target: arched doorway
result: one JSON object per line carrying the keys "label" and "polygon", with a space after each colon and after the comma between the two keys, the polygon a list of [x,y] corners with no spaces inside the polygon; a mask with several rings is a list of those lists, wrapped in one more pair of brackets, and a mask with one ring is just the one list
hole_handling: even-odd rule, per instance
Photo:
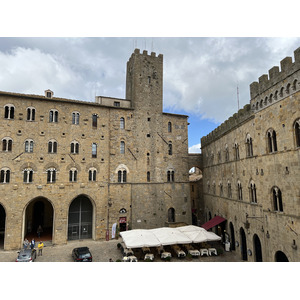
{"label": "arched doorway", "polygon": [[68,221],[68,240],[74,240],[92,238],[93,218],[93,206],[89,198],[83,195],[80,195],[72,201],[69,208]]}
{"label": "arched doorway", "polygon": [[275,254],[275,262],[289,262],[289,261],[286,255],[281,251],[277,251]]}
{"label": "arched doorway", "polygon": [[242,260],[247,261],[247,245],[245,232],[243,228],[241,226],[240,231],[240,236],[241,252],[241,256]]}
{"label": "arched doorway", "polygon": [[233,224],[230,222],[229,226],[230,228],[230,238],[231,246],[231,250],[236,250],[235,245],[235,237]]}
{"label": "arched doorway", "polygon": [[6,213],[5,212],[4,208],[0,203],[0,249],[3,249],[4,247],[5,230]]}
{"label": "arched doorway", "polygon": [[173,208],[169,208],[168,211],[168,222],[175,222],[175,209]]}
{"label": "arched doorway", "polygon": [[[30,241],[34,237],[36,241],[40,240],[46,241],[52,240],[53,228],[53,218],[54,212],[52,204],[44,197],[38,197],[30,202],[26,208],[25,217],[24,237]],[[42,227],[42,231],[40,235],[40,239],[38,237],[37,230],[40,225]]]}
{"label": "arched doorway", "polygon": [[259,237],[255,234],[253,238],[254,246],[254,257],[256,262],[262,262],[262,252],[261,243]]}

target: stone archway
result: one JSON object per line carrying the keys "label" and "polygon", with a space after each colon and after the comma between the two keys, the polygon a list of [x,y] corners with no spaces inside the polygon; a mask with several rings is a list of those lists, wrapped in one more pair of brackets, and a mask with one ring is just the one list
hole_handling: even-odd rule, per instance
{"label": "stone archway", "polygon": [[[30,241],[33,237],[37,241],[41,240],[44,241],[52,241],[53,229],[54,210],[52,205],[49,200],[43,197],[39,197],[32,200],[27,206],[25,212],[24,234],[24,238],[26,238]],[[37,230],[40,225],[43,231],[40,233],[40,239],[38,235]]]}
{"label": "stone archway", "polygon": [[280,251],[277,251],[275,254],[275,262],[289,262],[288,258],[287,257],[284,252]]}
{"label": "stone archway", "polygon": [[6,217],[6,213],[4,208],[0,203],[0,249],[3,249],[4,247],[5,231]]}
{"label": "stone archway", "polygon": [[235,243],[235,238],[234,227],[231,221],[229,225],[230,231],[230,238],[231,246],[231,250],[235,250],[234,251],[236,250],[235,246],[236,248]]}
{"label": "stone archway", "polygon": [[242,260],[246,261],[248,260],[247,253],[247,244],[245,232],[243,228],[241,226],[240,231],[240,236],[241,252],[241,256]]}
{"label": "stone archway", "polygon": [[253,238],[254,248],[254,257],[256,262],[260,262],[264,261],[262,259],[262,252],[261,243],[259,238],[256,233]]}
{"label": "stone archway", "polygon": [[69,209],[68,218],[68,240],[75,240],[92,238],[93,226],[93,204],[87,196],[81,195],[74,199],[70,205]]}

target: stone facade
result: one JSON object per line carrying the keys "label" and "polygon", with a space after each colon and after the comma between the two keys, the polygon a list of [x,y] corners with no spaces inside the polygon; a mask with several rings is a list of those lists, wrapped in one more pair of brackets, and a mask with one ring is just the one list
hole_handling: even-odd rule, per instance
{"label": "stone facade", "polygon": [[94,102],[65,99],[54,97],[53,91],[45,90],[45,96],[0,92],[0,112],[1,132],[0,167],[1,173],[0,194],[0,213],[3,248],[7,250],[20,248],[24,238],[29,232],[34,232],[39,223],[52,234],[52,244],[64,244],[70,239],[90,237],[96,240],[107,238],[107,228],[111,232],[112,225],[116,223],[120,230],[166,226],[177,222],[191,224],[191,213],[188,171],[188,153],[187,116],[162,113],[163,68],[163,56],[140,51],[136,49],[127,63],[126,99],[120,99],[97,96]]}
{"label": "stone facade", "polygon": [[281,72],[278,67],[274,67],[269,71],[269,75],[264,75],[259,78],[259,82],[255,82],[250,85],[251,102],[208,135],[201,139],[203,162],[203,181],[205,217],[207,221],[215,215],[223,216],[227,221],[219,226],[229,234],[232,250],[240,251],[243,260],[254,261],[300,261],[300,241],[299,237],[300,231],[300,128],[300,47],[294,52],[295,62],[289,57],[281,61]]}

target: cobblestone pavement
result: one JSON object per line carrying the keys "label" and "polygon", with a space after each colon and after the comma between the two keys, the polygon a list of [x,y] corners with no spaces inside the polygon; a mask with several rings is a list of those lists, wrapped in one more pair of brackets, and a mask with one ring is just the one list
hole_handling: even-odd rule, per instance
{"label": "cobblestone pavement", "polygon": [[[122,260],[122,252],[118,249],[117,244],[123,240],[121,239],[117,240],[103,241],[86,240],[74,241],[68,241],[68,243],[64,245],[48,245],[45,243],[42,256],[37,256],[36,262],[73,262],[71,254],[73,248],[85,246],[89,247],[92,254],[94,262],[108,262],[110,258],[114,261],[118,260],[118,259]],[[175,257],[172,257],[171,262],[241,262],[239,252],[235,251],[230,252],[225,252],[221,255],[208,257],[205,256],[197,258],[191,258],[179,259]],[[0,250],[0,262],[15,262],[17,255],[17,250],[8,251]],[[141,255],[138,251],[134,254],[138,255],[139,261],[143,261],[143,257],[141,260]],[[156,255],[154,261],[161,262],[162,260]]]}

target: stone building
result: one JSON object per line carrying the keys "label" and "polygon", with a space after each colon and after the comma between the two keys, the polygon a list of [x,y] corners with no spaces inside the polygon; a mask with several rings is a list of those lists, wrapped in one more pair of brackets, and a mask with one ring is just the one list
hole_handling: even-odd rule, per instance
{"label": "stone building", "polygon": [[65,244],[68,240],[90,238],[97,240],[107,238],[111,233],[112,226],[116,223],[119,230],[167,226],[171,223],[191,223],[188,150],[187,116],[162,112],[163,84],[163,56],[140,51],[136,49],[127,63],[126,88],[126,98],[120,99],[97,96],[94,102],[57,98],[51,90],[45,90],[45,96],[0,92],[0,140],[1,144],[0,155],[0,246],[6,250],[20,248],[23,240],[28,234],[34,234],[40,224],[45,233],[49,234],[53,244]]}
{"label": "stone building", "polygon": [[269,75],[262,75],[257,82],[253,82],[250,86],[251,102],[201,140],[203,165],[204,210],[206,221],[217,217],[215,224],[220,232],[228,236],[231,243],[231,250],[240,251],[242,259],[246,261],[300,261],[300,190],[299,186],[300,180],[300,47],[294,53],[294,63],[290,56],[280,62],[281,70],[276,66],[269,70]]}

